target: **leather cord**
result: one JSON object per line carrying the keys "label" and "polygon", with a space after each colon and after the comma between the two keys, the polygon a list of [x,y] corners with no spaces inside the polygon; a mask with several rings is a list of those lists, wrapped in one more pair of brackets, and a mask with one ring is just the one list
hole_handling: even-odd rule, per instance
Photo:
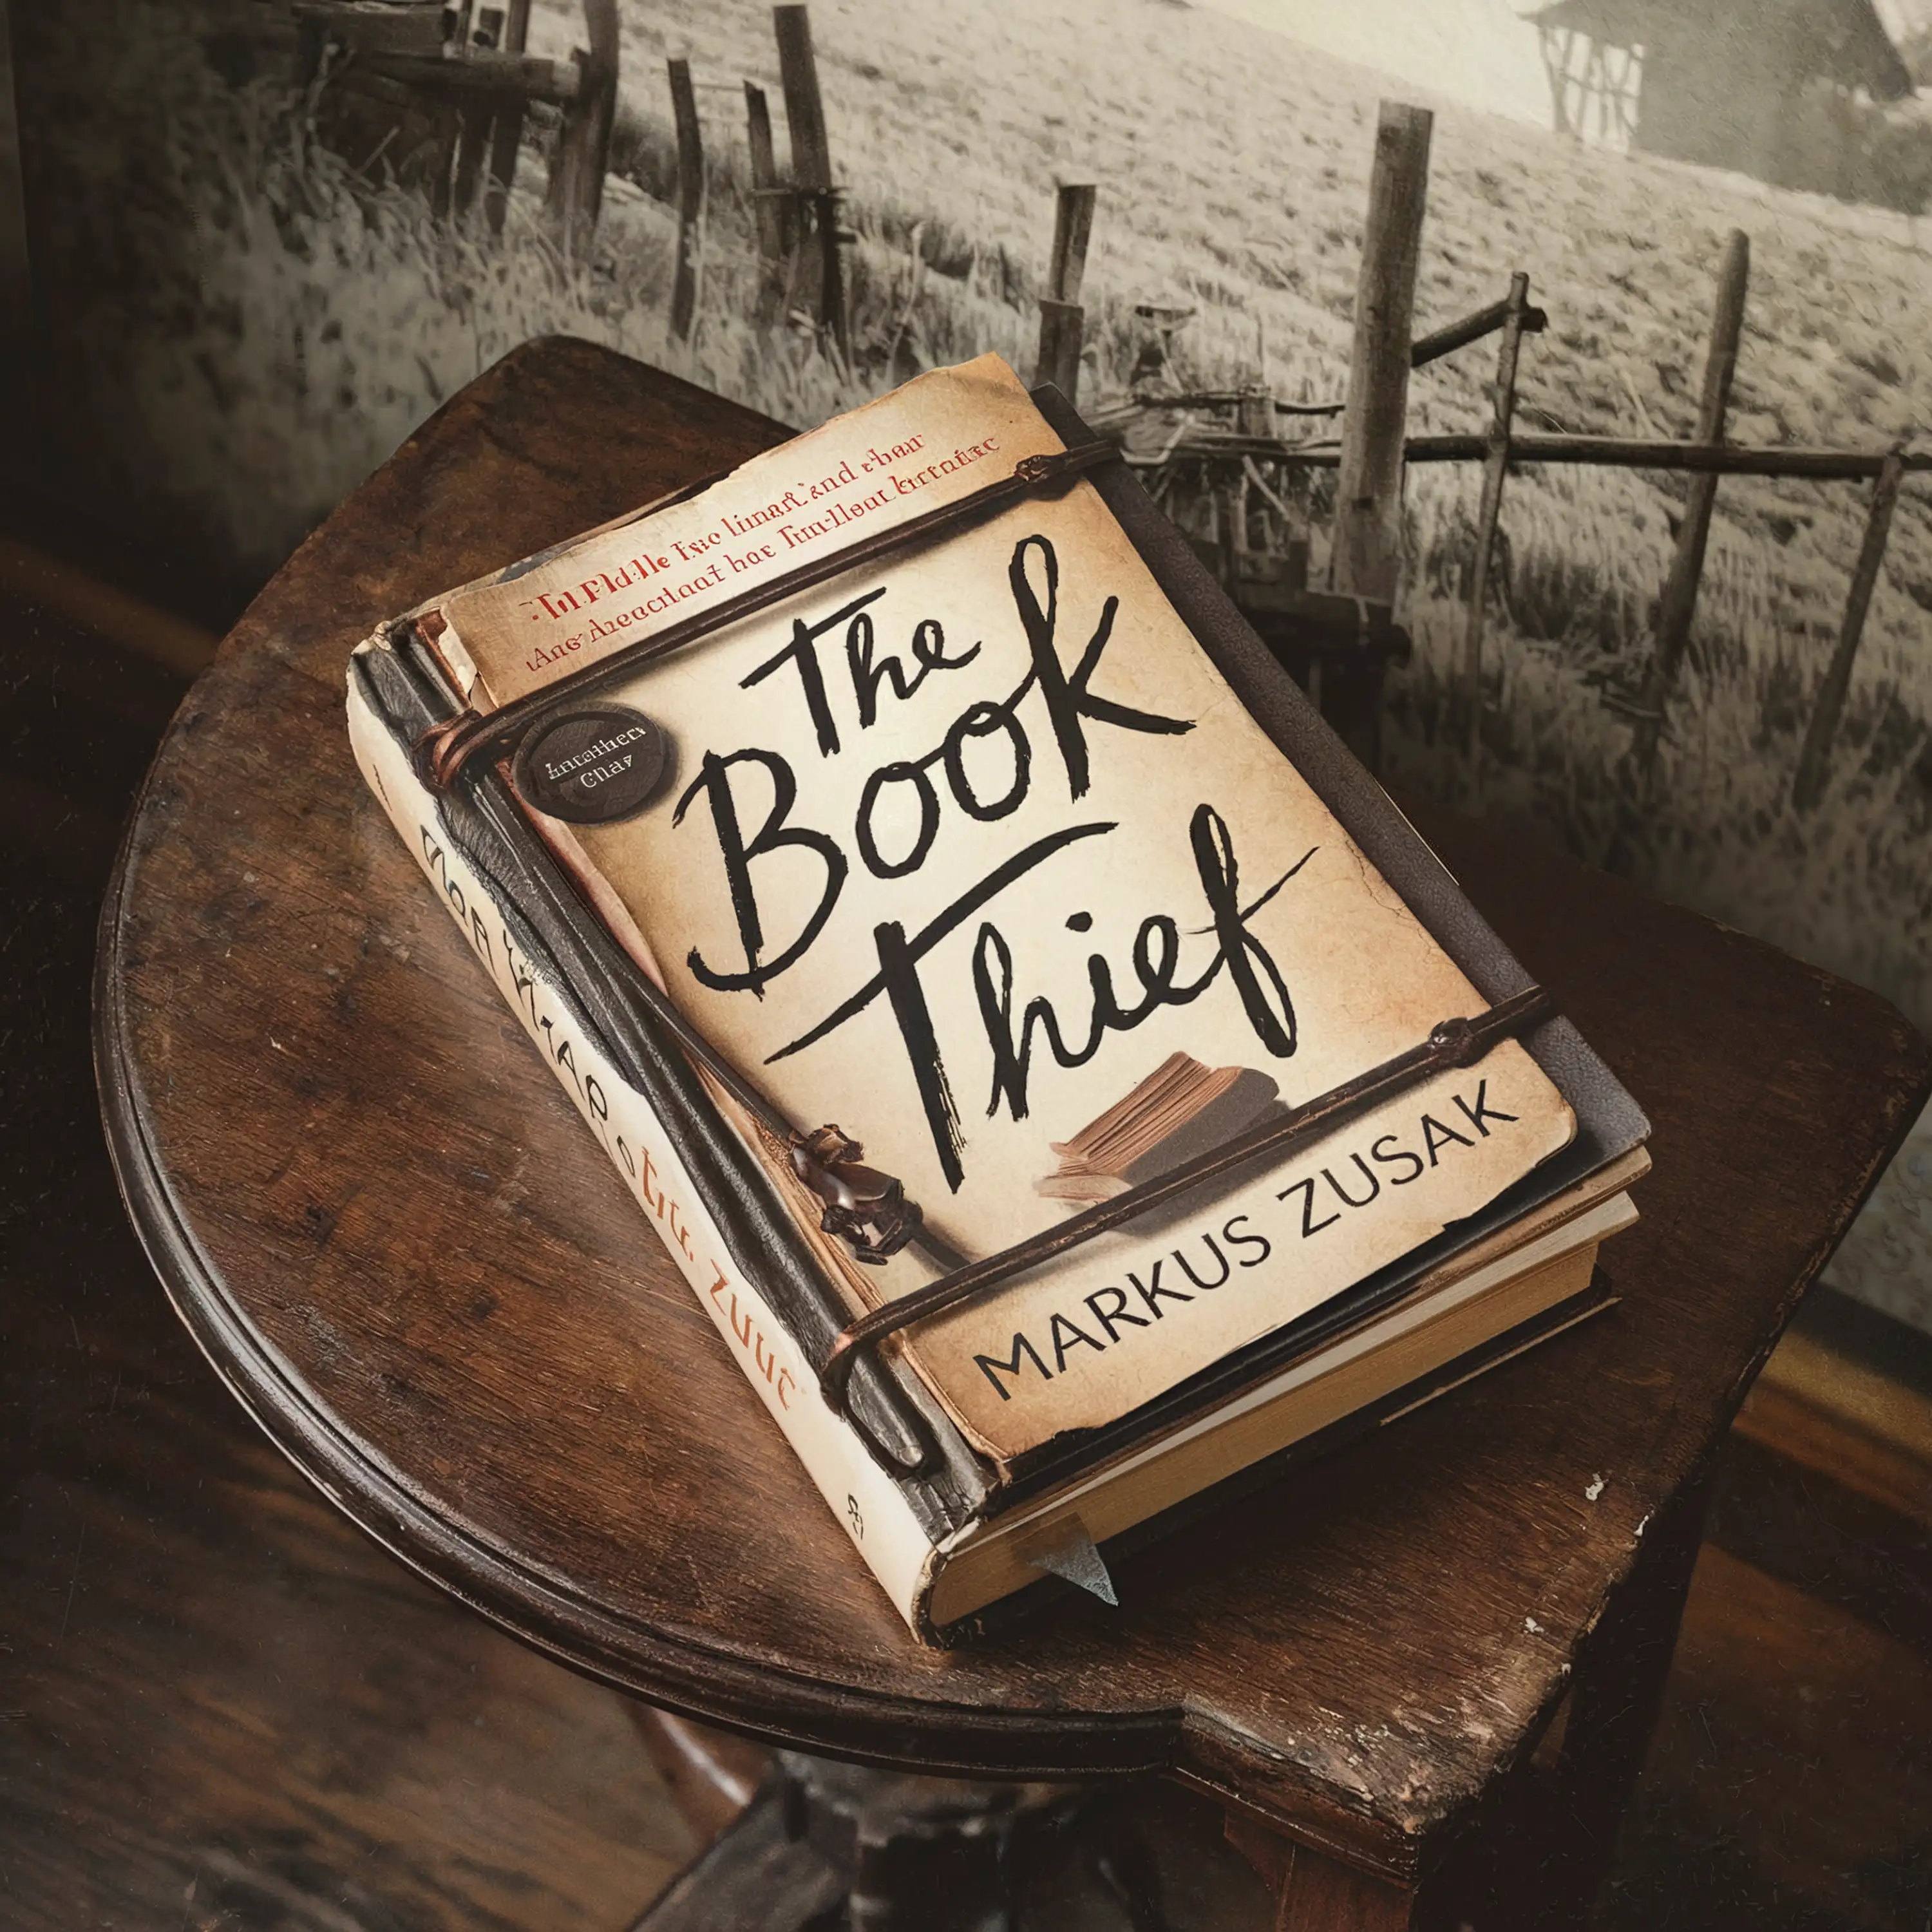
{"label": "leather cord", "polygon": [[1424,1042],[1382,1064],[1152,1180],[1073,1216],[998,1253],[881,1306],[850,1323],[836,1337],[820,1372],[820,1391],[836,1413],[848,1415],[848,1385],[859,1359],[891,1334],[980,1298],[1011,1278],[1252,1161],[1282,1156],[1442,1072],[1474,1064],[1498,1044],[1556,1016],[1552,1001],[1540,986],[1531,985],[1473,1019],[1458,1017],[1439,1023]]}
{"label": "leather cord", "polygon": [[[418,775],[434,794],[446,792],[460,771],[476,758],[502,758],[539,719],[566,702],[632,675],[643,665],[824,582],[1004,507],[1034,490],[1076,478],[1084,470],[1120,456],[1113,443],[1095,441],[1057,452],[1023,458],[1009,474],[958,500],[892,527],[876,531],[786,572],[486,713],[470,708],[424,734],[415,748]],[[418,622],[427,636],[436,634],[437,614],[427,612]]]}

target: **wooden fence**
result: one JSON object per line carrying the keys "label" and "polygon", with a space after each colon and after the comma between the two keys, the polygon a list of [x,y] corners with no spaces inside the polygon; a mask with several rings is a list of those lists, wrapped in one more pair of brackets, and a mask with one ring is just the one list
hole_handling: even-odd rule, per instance
{"label": "wooden fence", "polygon": [[[467,217],[481,194],[490,230],[501,232],[530,110],[538,103],[556,109],[560,119],[544,201],[546,214],[568,254],[587,250],[601,206],[617,94],[619,44],[617,0],[582,0],[587,46],[562,61],[526,52],[531,0],[509,0],[502,7],[405,0],[374,8],[359,0],[295,0],[298,85],[332,84],[340,144],[359,166],[386,153],[394,170],[428,187],[433,211],[440,218]],[[358,152],[364,134],[386,122],[386,130],[368,153]],[[411,152],[404,166],[394,150],[399,132]]]}
{"label": "wooden fence", "polygon": [[[1647,784],[1694,616],[1719,479],[1730,475],[1871,482],[1867,524],[1833,655],[1818,688],[1793,784],[1794,803],[1809,811],[1820,798],[1900,491],[1906,476],[1932,469],[1932,452],[1738,446],[1724,435],[1747,304],[1750,244],[1734,230],[1724,250],[1695,436],[1684,442],[1519,431],[1515,416],[1523,339],[1546,324],[1520,271],[1498,301],[1424,338],[1413,338],[1412,319],[1432,124],[1427,110],[1384,101],[1378,116],[1346,398],[1332,404],[1288,404],[1259,394],[1160,398],[1163,409],[1232,409],[1233,421],[1199,423],[1143,465],[1184,461],[1339,471],[1328,590],[1277,584],[1270,614],[1318,640],[1305,670],[1318,686],[1327,658],[1370,655],[1375,729],[1400,563],[1404,477],[1416,463],[1480,462],[1484,471],[1457,682],[1471,788],[1479,778],[1485,624],[1507,478],[1524,464],[1557,463],[1688,472],[1693,480],[1659,608],[1640,697],[1632,704],[1634,760]],[[374,9],[356,0],[296,0],[303,77],[315,79],[334,48],[382,94],[430,102],[436,131],[428,170],[436,211],[464,217],[482,195],[490,228],[500,232],[530,106],[548,101],[560,112],[544,207],[570,254],[586,250],[598,218],[617,96],[618,0],[582,0],[589,45],[563,62],[526,53],[530,0],[495,7],[406,0]],[[775,6],[774,35],[791,153],[788,176],[777,166],[770,105],[761,86],[742,85],[760,277],[759,319],[802,316],[848,364],[851,344],[842,204],[806,6]],[[1040,313],[1036,376],[1077,400],[1085,332],[1082,290],[1098,196],[1094,183],[1061,184]],[[688,339],[698,312],[706,223],[706,160],[696,82],[687,61],[674,58],[667,66],[677,155],[677,236],[670,321],[674,338]],[[1490,426],[1480,434],[1415,436],[1406,434],[1409,372],[1494,335],[1500,337]],[[1282,436],[1278,417],[1340,418],[1334,439]],[[1242,540],[1223,560],[1238,572]]]}
{"label": "wooden fence", "polygon": [[[1696,433],[1690,441],[1519,431],[1514,420],[1523,338],[1546,326],[1544,314],[1529,303],[1529,277],[1516,272],[1503,298],[1430,337],[1412,341],[1410,328],[1427,176],[1430,117],[1425,110],[1385,101],[1381,110],[1358,287],[1348,397],[1340,404],[1287,404],[1262,398],[1263,415],[1340,417],[1339,438],[1292,438],[1255,416],[1252,397],[1162,395],[1153,400],[1166,410],[1245,402],[1234,422],[1200,423],[1151,455],[1127,456],[1144,469],[1197,460],[1338,470],[1330,592],[1392,603],[1400,566],[1402,478],[1413,464],[1480,462],[1484,471],[1457,682],[1466,731],[1465,755],[1471,789],[1478,786],[1484,681],[1483,642],[1495,544],[1508,476],[1525,464],[1578,464],[1689,473],[1693,481],[1658,611],[1640,698],[1624,707],[1634,718],[1633,761],[1647,786],[1694,616],[1719,478],[1738,476],[1871,482],[1865,528],[1832,656],[1817,688],[1792,788],[1795,807],[1809,812],[1822,797],[1863,631],[1904,478],[1932,470],[1932,449],[1864,449],[1736,444],[1725,438],[1726,419],[1743,329],[1749,274],[1749,239],[1738,230],[1728,237],[1721,262]],[[1493,334],[1501,336],[1490,428],[1479,434],[1413,436],[1406,434],[1406,378],[1410,370]],[[1066,346],[1065,320],[1052,297],[1042,302],[1040,369],[1078,368],[1078,344]]]}
{"label": "wooden fence", "polygon": [[791,155],[788,177],[777,166],[770,106],[764,88],[754,82],[694,83],[688,62],[675,58],[667,64],[677,145],[677,238],[670,326],[675,339],[688,340],[694,323],[704,244],[706,153],[696,100],[698,92],[742,93],[755,239],[760,270],[757,320],[767,325],[782,314],[807,316],[842,360],[849,360],[851,347],[849,302],[842,250],[854,238],[844,230],[841,208],[844,190],[836,184],[807,7],[789,4],[773,8],[775,38]]}

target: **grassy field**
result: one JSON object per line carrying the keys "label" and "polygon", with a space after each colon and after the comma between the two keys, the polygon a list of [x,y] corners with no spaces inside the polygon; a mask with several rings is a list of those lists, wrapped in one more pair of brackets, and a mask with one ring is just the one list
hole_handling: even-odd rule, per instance
{"label": "grassy field", "polygon": [[[124,87],[169,104],[147,190],[127,214],[160,267],[135,312],[110,317],[116,369],[90,400],[172,500],[190,502],[238,555],[269,566],[431,407],[518,340],[556,329],[598,338],[803,425],[926,366],[994,347],[1027,370],[1057,177],[1102,184],[1088,280],[1090,400],[1122,387],[1136,299],[1186,303],[1199,313],[1178,341],[1190,373],[1315,400],[1342,393],[1376,100],[1385,82],[1229,18],[1156,0],[1046,0],[963,13],[932,0],[815,0],[812,12],[838,178],[848,186],[857,347],[851,367],[835,364],[806,332],[755,330],[740,80],[777,86],[767,7],[754,0],[627,7],[618,163],[593,263],[567,272],[536,220],[541,158],[527,152],[506,248],[434,228],[416,197],[356,179],[339,157],[311,152],[272,79],[233,91],[213,84],[158,0],[116,0]],[[1684,491],[1666,478],[1554,469],[1511,479],[1504,507],[1506,606],[1491,625],[1497,703],[1481,779],[1484,802],[1651,886],[1876,986],[1932,1026],[1932,488],[1909,485],[1872,614],[1828,796],[1808,818],[1790,808],[1789,777],[1860,536],[1862,489],[1736,480],[1724,484],[1693,647],[1652,795],[1640,802],[1624,771],[1629,723],[1606,699],[1638,674]],[[1753,284],[1732,422],[1740,440],[1882,446],[1932,418],[1932,263],[1906,219],[1560,142],[1530,128],[1438,104],[1418,322],[1432,328],[1494,298],[1520,267],[1552,323],[1526,350],[1522,418],[1530,427],[1676,436],[1691,429],[1716,260],[1731,226],[1753,237]],[[1412,478],[1407,616],[1418,649],[1391,694],[1390,766],[1398,781],[1452,797],[1462,782],[1442,728],[1473,529],[1476,473],[1435,469]],[[671,157],[665,56],[692,59],[712,166],[700,323],[689,345],[667,340]],[[1842,1265],[1861,1292],[1910,1304],[1932,1270],[1917,1205],[1932,1177],[1930,1138],[1881,1231]],[[1479,347],[1423,372],[1412,391],[1416,429],[1472,430],[1486,422],[1491,354]],[[580,32],[575,6],[538,0],[532,47],[562,52]]]}

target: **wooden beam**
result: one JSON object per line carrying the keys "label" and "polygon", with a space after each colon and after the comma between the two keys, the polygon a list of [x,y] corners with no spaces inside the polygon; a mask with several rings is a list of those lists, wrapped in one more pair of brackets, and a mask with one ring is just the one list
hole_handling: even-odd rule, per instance
{"label": "wooden beam", "polygon": [[425,57],[400,54],[371,54],[362,64],[369,72],[400,82],[431,95],[441,93],[460,96],[515,95],[524,100],[544,100],[567,106],[578,100],[584,88],[582,74],[578,62],[503,51],[472,49],[465,56]]}
{"label": "wooden beam", "polygon": [[1061,184],[1058,190],[1055,221],[1045,294],[1040,302],[1040,325],[1035,373],[1036,382],[1055,386],[1071,402],[1077,400],[1085,315],[1079,298],[1097,193],[1092,184]]}
{"label": "wooden beam", "polygon": [[1890,454],[1874,487],[1861,552],[1855,567],[1838,642],[1821,683],[1801,754],[1793,785],[1792,802],[1800,812],[1812,810],[1822,798],[1828,773],[1831,750],[1840,719],[1870,603],[1882,565],[1891,526],[1904,473],[1900,454]]}
{"label": "wooden beam", "polygon": [[[526,116],[526,102],[520,98],[506,97],[498,106],[488,163],[484,197],[486,223],[491,234],[500,235],[505,225],[509,196],[518,161]],[[532,0],[509,0],[502,44],[505,53],[521,57],[526,46]]]}
{"label": "wooden beam", "polygon": [[764,89],[748,80],[743,83],[755,230],[760,260],[769,271],[782,260],[784,246],[784,218],[769,105]]}
{"label": "wooden beam", "polygon": [[667,63],[677,146],[677,234],[670,326],[674,339],[688,340],[695,314],[702,232],[704,184],[702,139],[688,61],[674,58]]}
{"label": "wooden beam", "polygon": [[1097,186],[1090,183],[1061,183],[1058,188],[1055,222],[1048,271],[1047,294],[1054,301],[1070,304],[1079,303],[1097,195]]}
{"label": "wooden beam", "polygon": [[809,208],[818,245],[819,284],[818,320],[831,334],[842,356],[850,356],[850,327],[844,286],[838,191],[833,180],[826,124],[818,75],[808,8],[798,4],[774,7],[774,22],[790,141],[792,181],[802,206]]}
{"label": "wooden beam", "polygon": [[617,0],[583,0],[590,46],[578,52],[578,87],[575,98],[568,104],[554,158],[546,200],[546,213],[559,233],[566,256],[575,260],[588,254],[601,207],[617,90],[620,34]]}
{"label": "wooden beam", "polygon": [[1508,468],[1520,345],[1528,313],[1528,275],[1519,271],[1513,274],[1502,329],[1492,424],[1486,456],[1466,632],[1463,683],[1468,712],[1467,766],[1472,799],[1480,791],[1480,730],[1483,712],[1482,641],[1491,566],[1504,482]]}
{"label": "wooden beam", "polygon": [[[468,215],[483,181],[496,103],[479,97],[466,102],[461,110],[460,137],[458,152],[453,198],[453,214],[459,223]],[[478,9],[470,46],[478,50],[500,50],[506,16],[504,8],[485,7]]]}
{"label": "wooden beam", "polygon": [[833,188],[828,134],[817,72],[808,7],[800,4],[774,7],[774,22],[790,145],[791,180],[794,187],[805,194],[830,193]]}
{"label": "wooden beam", "polygon": [[[1887,459],[1885,452],[1727,444],[1721,447],[1615,437],[1519,433],[1510,439],[1511,464],[1538,463],[1833,481],[1870,481],[1880,472]],[[1342,459],[1342,446],[1334,442],[1259,437],[1204,427],[1192,430],[1173,446],[1172,455],[1242,455],[1316,468],[1337,468]],[[1408,465],[1482,460],[1486,454],[1487,436],[1465,433],[1410,436],[1405,443],[1405,460]],[[1905,452],[1899,459],[1907,475],[1932,471],[1932,449]],[[1144,460],[1154,464],[1172,459],[1165,455]]]}
{"label": "wooden beam", "polygon": [[[1660,598],[1654,648],[1642,708],[1649,715],[1638,727],[1646,754],[1654,752],[1663,704],[1673,684],[1694,620],[1715,500],[1718,471],[1700,473],[1689,494],[1670,574]],[[1749,274],[1749,240],[1743,231],[1733,229],[1727,238],[1720,273],[1696,435],[1697,442],[1714,448],[1722,445],[1742,332]]]}
{"label": "wooden beam", "polygon": [[[1410,351],[1410,368],[1417,370],[1504,328],[1514,312],[1508,296],[1415,342]],[[1528,307],[1522,310],[1519,325],[1520,333],[1541,333],[1547,328],[1547,314],[1540,308]]]}
{"label": "wooden beam", "polygon": [[1357,299],[1348,388],[1343,418],[1336,512],[1330,569],[1330,587],[1340,592],[1388,599],[1394,596],[1401,562],[1401,516],[1407,390],[1420,238],[1426,197],[1432,116],[1426,110],[1384,101],[1380,111]]}

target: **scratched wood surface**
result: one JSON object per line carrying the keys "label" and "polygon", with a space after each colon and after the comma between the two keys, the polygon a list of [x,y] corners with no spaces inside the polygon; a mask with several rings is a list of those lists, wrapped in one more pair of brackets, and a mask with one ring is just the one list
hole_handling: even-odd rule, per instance
{"label": "scratched wood surface", "polygon": [[1610,1262],[1622,1306],[1456,1396],[1120,1566],[1121,1610],[1069,1604],[993,1649],[942,1655],[912,1644],[738,1376],[736,1368],[359,783],[340,725],[345,656],[377,617],[767,446],[778,426],[586,344],[550,340],[520,350],[446,407],[313,537],[253,606],[176,721],[141,801],[103,930],[98,1040],[110,1136],[136,1221],[188,1324],[258,1421],[353,1517],[423,1572],[538,1646],[670,1707],[813,1748],[911,1766],[1048,1775],[1167,1767],[1372,1869],[1408,1877],[1554,1708],[1573,1654],[1659,1508],[1696,1467],[1928,1089],[1926,1046],[1885,1003],[1744,938],[1485,829],[1430,813],[1422,824],[1484,909],[1652,1113],[1658,1166]]}
{"label": "scratched wood surface", "polygon": [[122,814],[184,686],[159,669],[0,592],[0,1924],[8,1932],[573,1932],[626,1925],[694,1850],[634,1731],[628,1701],[514,1645],[404,1570],[320,1501],[218,1386],[166,1304],[122,1211],[102,1139],[89,1064],[88,974],[98,909]]}

